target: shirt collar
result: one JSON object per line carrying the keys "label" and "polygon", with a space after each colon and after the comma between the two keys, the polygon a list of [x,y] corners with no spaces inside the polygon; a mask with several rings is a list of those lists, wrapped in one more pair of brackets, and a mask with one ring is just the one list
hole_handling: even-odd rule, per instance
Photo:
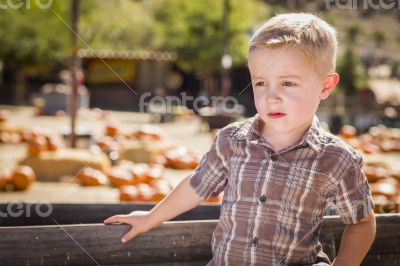
{"label": "shirt collar", "polygon": [[[296,142],[298,143],[293,146],[295,147],[307,144],[316,151],[320,151],[321,147],[321,143],[319,140],[320,133],[321,128],[318,117],[314,114],[312,121],[312,122],[309,128],[303,136],[300,141]],[[249,122],[249,126],[247,127],[248,131],[246,129],[247,133],[247,136],[250,137],[250,140],[258,139],[262,136],[259,132],[259,126],[260,118],[258,114],[256,114]],[[245,127],[240,130],[242,134],[243,133],[245,132],[242,132],[247,128]]]}

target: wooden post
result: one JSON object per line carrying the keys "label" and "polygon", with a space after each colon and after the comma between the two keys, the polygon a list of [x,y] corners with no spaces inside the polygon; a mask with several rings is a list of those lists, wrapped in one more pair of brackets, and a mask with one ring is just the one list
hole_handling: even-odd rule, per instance
{"label": "wooden post", "polygon": [[[228,35],[229,31],[229,24],[230,4],[230,0],[224,0],[223,5],[222,26],[222,50],[221,61],[223,57],[228,55],[229,39]],[[222,96],[226,97],[230,95],[231,87],[230,72],[229,68],[231,66],[227,67],[223,66],[221,70]]]}
{"label": "wooden post", "polygon": [[69,110],[70,112],[70,146],[75,149],[76,146],[76,135],[75,131],[76,125],[77,105],[78,91],[78,83],[77,76],[79,69],[79,64],[78,51],[79,47],[78,42],[79,26],[78,28],[79,20],[80,4],[80,0],[73,0],[72,3],[71,9],[72,23],[71,27],[72,31],[71,33],[72,43],[72,49],[70,69],[71,75],[71,83],[70,102],[69,100],[70,106]]}

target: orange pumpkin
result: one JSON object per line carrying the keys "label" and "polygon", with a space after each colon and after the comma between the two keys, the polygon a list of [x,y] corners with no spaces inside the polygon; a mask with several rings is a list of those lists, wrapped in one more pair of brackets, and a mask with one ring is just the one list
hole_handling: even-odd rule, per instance
{"label": "orange pumpkin", "polygon": [[162,200],[171,192],[171,188],[167,180],[160,179],[153,182],[153,188],[155,189],[155,193],[152,196],[150,200],[158,202]]}
{"label": "orange pumpkin", "polygon": [[133,185],[135,182],[134,177],[130,171],[121,167],[113,167],[111,168],[110,168],[108,173],[108,177],[112,186],[116,187],[120,187],[129,185]]}
{"label": "orange pumpkin", "polygon": [[120,191],[119,197],[120,201],[136,201],[138,197],[139,192],[137,188],[134,186],[131,185],[127,186],[123,186],[119,188],[119,193]]}
{"label": "orange pumpkin", "polygon": [[341,128],[340,133],[340,137],[347,139],[352,138],[356,136],[356,128],[352,126],[348,125],[345,125]]}
{"label": "orange pumpkin", "polygon": [[160,180],[164,177],[164,166],[159,164],[155,164],[151,165],[147,174],[149,180],[148,181],[150,185],[154,185],[154,182]]}
{"label": "orange pumpkin", "polygon": [[371,193],[373,195],[383,195],[389,198],[394,197],[398,194],[397,187],[398,189],[398,186],[390,182],[386,182],[382,181],[384,182],[379,182],[371,184],[370,183]]}
{"label": "orange pumpkin", "polygon": [[142,127],[142,128],[135,132],[134,137],[138,139],[161,140],[161,129],[157,127],[149,125],[146,125]]}
{"label": "orange pumpkin", "polygon": [[136,186],[139,192],[137,199],[137,201],[150,201],[155,193],[155,189],[151,187],[148,184],[142,183]]}
{"label": "orange pumpkin", "polygon": [[9,132],[3,131],[5,132],[1,132],[0,135],[0,142],[7,143],[9,143],[11,138],[11,134]]}
{"label": "orange pumpkin", "polygon": [[183,147],[177,147],[177,148],[167,151],[165,155],[167,161],[165,166],[170,167],[176,169],[192,169],[196,168],[199,162],[198,157],[189,151],[188,150],[187,148]]}
{"label": "orange pumpkin", "polygon": [[105,131],[105,135],[107,135],[113,137],[119,134],[119,128],[114,124],[110,123],[106,125]]}
{"label": "orange pumpkin", "polygon": [[2,109],[4,110],[0,110],[0,122],[3,122],[9,120],[9,118],[10,112],[8,110]]}
{"label": "orange pumpkin", "polygon": [[21,135],[18,133],[11,133],[10,135],[9,142],[15,144],[20,143],[21,141]]}
{"label": "orange pumpkin", "polygon": [[78,175],[78,179],[80,184],[84,186],[99,186],[106,185],[107,183],[107,178],[105,174],[99,170],[91,168],[92,167],[85,167]]}
{"label": "orange pumpkin", "polygon": [[368,180],[368,181],[372,183],[382,179],[385,179],[390,174],[386,168],[380,167],[364,165],[363,170]]}
{"label": "orange pumpkin", "polygon": [[47,147],[45,148],[49,151],[55,152],[55,151],[59,150],[59,146],[55,141],[54,139],[50,137],[46,137]]}
{"label": "orange pumpkin", "polygon": [[30,187],[32,183],[37,179],[33,170],[30,166],[24,166],[22,165],[17,167],[12,176],[12,183],[15,189],[20,190],[25,190],[29,187]]}
{"label": "orange pumpkin", "polygon": [[7,174],[1,174],[0,177],[0,190],[4,190],[11,181],[11,176]]}
{"label": "orange pumpkin", "polygon": [[148,183],[151,181],[148,176],[149,168],[150,167],[146,164],[142,163],[138,164],[134,164],[131,169],[131,171],[137,183]]}
{"label": "orange pumpkin", "polygon": [[97,146],[99,146],[101,150],[105,150],[108,149],[108,148],[111,144],[113,142],[113,138],[109,136],[104,136],[102,137],[97,140],[96,141]]}
{"label": "orange pumpkin", "polygon": [[42,152],[46,150],[47,150],[47,143],[44,137],[36,137],[28,142],[28,156],[37,156]]}

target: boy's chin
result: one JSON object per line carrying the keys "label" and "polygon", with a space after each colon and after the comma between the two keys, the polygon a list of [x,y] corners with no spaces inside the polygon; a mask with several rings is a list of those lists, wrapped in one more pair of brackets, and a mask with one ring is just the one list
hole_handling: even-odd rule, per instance
{"label": "boy's chin", "polygon": [[271,118],[267,115],[260,115],[260,117],[263,122],[263,127],[272,130],[276,133],[280,133],[285,134],[283,133],[288,133],[294,130],[294,129],[299,126],[289,119],[287,115],[283,117],[279,118]]}
{"label": "boy's chin", "polygon": [[262,126],[269,128],[274,129],[274,131],[284,132],[290,130],[291,126],[289,121],[285,119],[285,117],[280,118],[276,119],[271,118],[267,116],[260,116],[261,120],[262,120],[264,125]]}

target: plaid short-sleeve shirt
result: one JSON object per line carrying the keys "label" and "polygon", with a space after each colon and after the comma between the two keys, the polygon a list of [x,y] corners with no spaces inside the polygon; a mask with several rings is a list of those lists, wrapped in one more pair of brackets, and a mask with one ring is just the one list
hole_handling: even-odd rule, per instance
{"label": "plaid short-sleeve shirt", "polygon": [[258,115],[245,121],[232,124],[221,130],[208,153],[204,157],[190,179],[190,184],[198,195],[203,198],[213,197],[224,191],[220,217],[212,237],[212,247],[213,257],[208,265],[311,265],[316,262],[317,255],[321,250],[321,245],[318,240],[325,208],[330,201],[335,204],[344,224],[358,223],[374,207],[367,179],[361,169],[363,161],[360,153],[354,150],[342,140],[322,129],[316,116],[305,135],[295,144],[275,154],[268,142],[260,135],[258,128],[260,119]]}

